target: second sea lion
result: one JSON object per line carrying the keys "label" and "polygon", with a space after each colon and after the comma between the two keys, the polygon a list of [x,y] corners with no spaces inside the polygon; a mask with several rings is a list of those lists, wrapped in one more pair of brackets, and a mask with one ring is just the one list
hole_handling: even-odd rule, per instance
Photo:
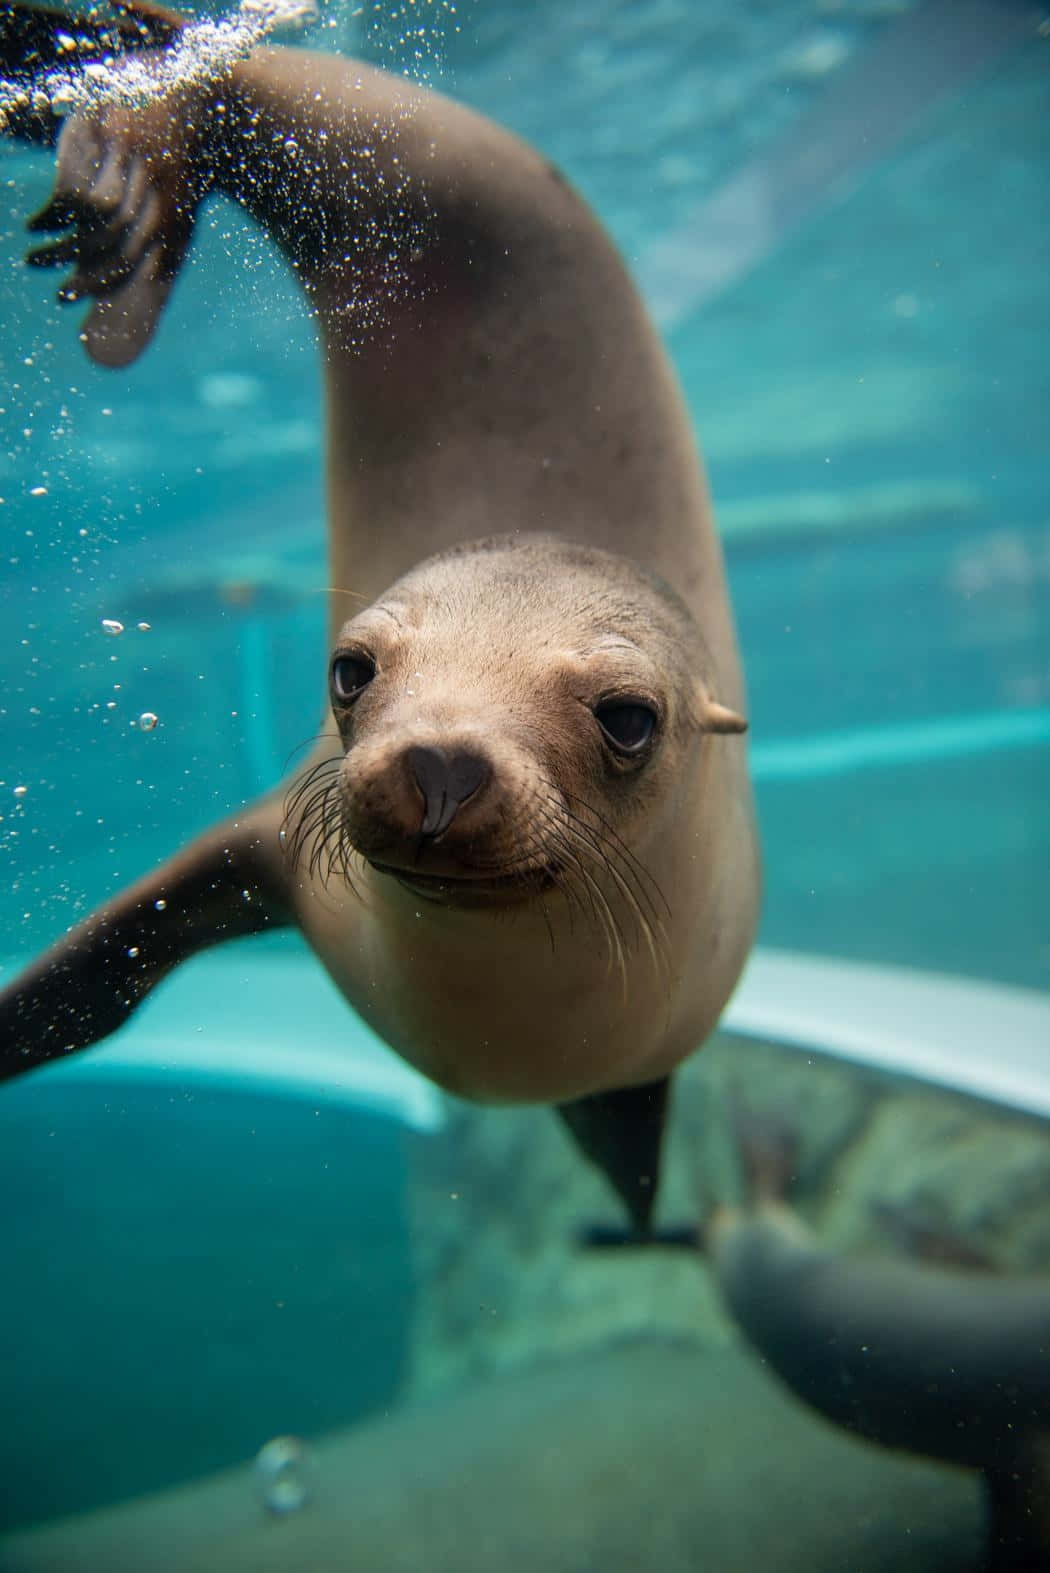
{"label": "second sea lion", "polygon": [[716,1279],[734,1318],[766,1365],[805,1403],[844,1429],[879,1444],[981,1472],[987,1509],[986,1573],[1038,1573],[1050,1567],[1050,1277],[995,1274],[966,1244],[925,1226],[913,1234],[923,1260],[872,1261],[846,1256],[822,1245],[790,1204],[791,1176],[797,1165],[797,1140],[790,1120],[737,1108],[734,1124],[748,1194],[745,1208],[718,1206],[708,1220],[702,1238]]}
{"label": "second sea lion", "polygon": [[72,115],[59,136],[54,197],[31,227],[61,233],[30,260],[73,267],[62,298],[93,301],[82,336],[95,361],[121,367],[146,348],[189,247],[201,203],[216,194],[237,200],[281,246],[316,310],[326,382],[331,585],[356,592],[366,609],[345,623],[345,597],[331,597],[330,719],[315,754],[291,783],[210,831],[77,925],[0,995],[0,1071],[9,1076],[103,1038],[178,961],[223,939],[297,923],[347,998],[396,1050],[437,1082],[470,1099],[551,1102],[623,1196],[638,1232],[649,1226],[669,1075],[712,1029],[741,971],[757,923],[758,859],[742,720],[743,688],[719,545],[687,413],[668,361],[618,254],[583,200],[527,145],[464,108],[352,61],[290,49],[259,49],[208,80],[191,79],[144,102],[105,101]]}

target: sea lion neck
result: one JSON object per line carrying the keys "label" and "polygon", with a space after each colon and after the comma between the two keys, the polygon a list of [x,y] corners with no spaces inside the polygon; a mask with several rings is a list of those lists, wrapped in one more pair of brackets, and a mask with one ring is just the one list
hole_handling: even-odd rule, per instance
{"label": "sea lion neck", "polygon": [[[369,868],[362,874],[360,894],[369,914],[364,964],[373,978],[385,979],[395,965],[404,985],[397,991],[361,990],[358,1008],[402,1055],[446,1091],[484,1103],[562,1102],[580,1095],[592,1084],[606,1081],[611,1058],[632,1081],[648,1079],[652,1040],[652,1006],[647,989],[631,998],[602,928],[581,929],[581,910],[557,891],[507,908],[468,908],[428,902]],[[669,1013],[665,1003],[658,1007],[661,1028],[667,1026]],[[425,1004],[436,997],[443,1003],[439,1014]]]}

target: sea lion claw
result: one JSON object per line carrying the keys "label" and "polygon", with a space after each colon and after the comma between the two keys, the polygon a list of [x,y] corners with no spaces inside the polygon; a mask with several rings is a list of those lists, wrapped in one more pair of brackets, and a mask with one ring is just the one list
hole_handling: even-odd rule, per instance
{"label": "sea lion claw", "polygon": [[32,233],[61,231],[88,222],[91,215],[91,209],[84,200],[69,193],[56,192],[43,207],[27,219],[25,228]]}
{"label": "sea lion claw", "polygon": [[44,246],[34,248],[26,254],[24,259],[27,266],[35,268],[47,268],[66,265],[77,259],[77,246],[68,237]]}

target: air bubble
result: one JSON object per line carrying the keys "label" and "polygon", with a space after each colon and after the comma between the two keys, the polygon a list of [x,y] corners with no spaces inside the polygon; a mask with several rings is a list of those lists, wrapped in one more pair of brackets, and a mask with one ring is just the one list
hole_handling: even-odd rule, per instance
{"label": "air bubble", "polygon": [[103,632],[110,637],[114,637],[118,636],[124,632],[124,625],[119,621],[115,619],[105,618],[101,620],[101,627]]}
{"label": "air bubble", "polygon": [[139,729],[145,732],[152,731],[158,724],[159,717],[154,713],[149,711],[144,711],[138,718],[137,724]]}
{"label": "air bubble", "polygon": [[155,910],[159,912],[166,910],[167,904],[166,900],[163,898],[158,898],[154,903]]}
{"label": "air bubble", "polygon": [[76,46],[59,45],[57,63],[41,72],[32,94],[0,78],[0,129],[4,124],[5,111],[30,104],[41,112],[58,107],[64,112],[77,108],[97,109],[107,104],[134,109],[183,84],[220,79],[235,61],[248,55],[253,47],[277,27],[300,26],[314,19],[316,11],[310,0],[245,0],[228,15],[189,21],[179,31],[179,37],[168,50],[123,54],[117,62],[110,57],[76,66]]}
{"label": "air bubble", "polygon": [[255,1462],[256,1475],[265,1507],[274,1515],[283,1515],[300,1510],[308,1500],[309,1493],[304,1474],[308,1464],[308,1449],[301,1440],[293,1436],[280,1436],[269,1441],[258,1452]]}

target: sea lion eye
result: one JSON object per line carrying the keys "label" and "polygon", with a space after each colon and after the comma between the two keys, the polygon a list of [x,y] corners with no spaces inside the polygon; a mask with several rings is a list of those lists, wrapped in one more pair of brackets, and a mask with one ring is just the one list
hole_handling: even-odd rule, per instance
{"label": "sea lion eye", "polygon": [[371,681],[376,673],[375,662],[367,655],[361,653],[339,655],[333,661],[331,671],[331,686],[333,698],[343,704],[353,701]]}
{"label": "sea lion eye", "polygon": [[637,702],[609,701],[596,707],[594,714],[607,740],[618,753],[634,755],[641,753],[652,739],[657,719],[656,714],[650,706]]}

